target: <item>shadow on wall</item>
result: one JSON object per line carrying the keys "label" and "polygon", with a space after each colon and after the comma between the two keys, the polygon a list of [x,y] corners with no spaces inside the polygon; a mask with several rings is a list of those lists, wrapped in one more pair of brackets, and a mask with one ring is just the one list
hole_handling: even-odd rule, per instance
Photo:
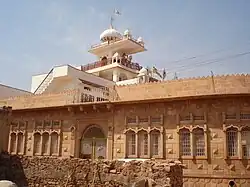
{"label": "shadow on wall", "polygon": [[8,180],[13,182],[19,186],[25,187],[28,186],[28,183],[25,176],[21,161],[19,157],[14,155],[11,155],[7,152],[2,151],[0,154],[0,180]]}

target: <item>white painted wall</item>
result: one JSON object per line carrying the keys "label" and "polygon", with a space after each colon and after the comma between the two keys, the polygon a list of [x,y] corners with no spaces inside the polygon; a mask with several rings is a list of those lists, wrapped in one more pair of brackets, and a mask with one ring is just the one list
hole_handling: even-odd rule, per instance
{"label": "white painted wall", "polygon": [[44,79],[47,75],[47,73],[45,74],[36,75],[32,76],[31,91],[33,94],[34,92]]}

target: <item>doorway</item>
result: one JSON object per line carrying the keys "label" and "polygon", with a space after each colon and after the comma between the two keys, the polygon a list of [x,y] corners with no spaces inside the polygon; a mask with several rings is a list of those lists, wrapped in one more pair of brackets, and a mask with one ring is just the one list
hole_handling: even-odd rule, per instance
{"label": "doorway", "polygon": [[105,159],[106,157],[106,143],[107,141],[105,136],[101,128],[97,126],[93,125],[92,125],[85,130],[81,139],[80,146],[81,144],[80,154],[80,158],[87,159]]}

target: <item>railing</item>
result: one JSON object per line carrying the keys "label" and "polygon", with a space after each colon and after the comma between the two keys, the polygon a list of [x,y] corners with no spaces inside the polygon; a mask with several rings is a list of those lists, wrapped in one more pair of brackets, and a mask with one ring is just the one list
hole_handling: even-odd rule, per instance
{"label": "railing", "polygon": [[53,67],[41,83],[37,88],[34,93],[35,94],[41,94],[46,89],[53,79],[53,69],[54,69]]}
{"label": "railing", "polygon": [[[86,71],[97,68],[102,67],[107,65],[112,64],[112,59],[107,59],[109,60],[105,60],[99,61],[85,65],[81,67],[82,72],[83,71]],[[142,65],[141,67],[138,63],[134,63],[124,58],[125,59],[118,60],[117,63],[122,65],[126,67],[134,70],[138,70],[138,72],[141,68],[142,70]]]}
{"label": "railing", "polygon": [[[92,45],[91,44],[91,49],[98,48],[98,47],[111,44],[117,41],[116,39],[116,41],[104,42]],[[135,39],[131,37],[124,37],[123,40],[128,40],[132,41],[141,46],[144,47],[144,44],[139,42]]]}

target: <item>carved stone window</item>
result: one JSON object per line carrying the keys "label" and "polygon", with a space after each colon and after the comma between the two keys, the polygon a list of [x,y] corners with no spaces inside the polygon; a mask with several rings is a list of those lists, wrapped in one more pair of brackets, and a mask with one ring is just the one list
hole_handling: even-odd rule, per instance
{"label": "carved stone window", "polygon": [[238,156],[238,131],[237,129],[232,127],[232,128],[227,129],[226,133],[227,149],[227,155],[230,157]]}
{"label": "carved stone window", "polygon": [[151,123],[160,123],[161,121],[161,117],[151,117]]}
{"label": "carved stone window", "polygon": [[58,141],[59,137],[57,132],[53,132],[52,134],[51,132],[51,154],[53,155],[57,155],[58,153],[58,152],[59,146],[58,148],[59,144],[59,139]]}
{"label": "carved stone window", "polygon": [[16,144],[17,138],[16,133],[11,133],[10,138],[11,139],[10,142],[10,151],[11,153],[15,153],[16,151]]}
{"label": "carved stone window", "polygon": [[204,130],[200,128],[195,128],[197,129],[194,129],[192,133],[193,133],[193,138],[194,142],[193,140],[194,145],[193,148],[194,152],[194,156],[205,156],[205,141]]}
{"label": "carved stone window", "polygon": [[150,134],[151,138],[151,155],[152,157],[157,156],[159,156],[160,150],[159,152],[160,146],[160,132],[157,130],[153,130],[153,132],[152,130]]}
{"label": "carved stone window", "polygon": [[48,155],[49,153],[50,146],[49,143],[49,133],[46,132],[42,134],[42,138],[43,136],[42,141],[42,154],[44,155]]}
{"label": "carved stone window", "polygon": [[126,139],[127,143],[126,141],[127,155],[129,157],[137,157],[136,154],[136,133],[132,131],[128,131],[126,134]]}
{"label": "carved stone window", "polygon": [[136,124],[137,120],[136,122],[136,117],[127,117],[126,120],[127,124]]}
{"label": "carved stone window", "polygon": [[41,153],[41,134],[37,132],[37,133],[34,134],[34,155],[40,155]]}
{"label": "carved stone window", "polygon": [[250,128],[244,128],[243,130],[242,128],[241,135],[241,139],[242,153],[242,157],[248,159],[250,158]]}
{"label": "carved stone window", "polygon": [[148,133],[146,131],[142,130],[138,132],[138,135],[139,141],[138,143],[139,145],[138,149],[139,157],[145,158],[143,157],[148,157]]}
{"label": "carved stone window", "polygon": [[19,132],[17,136],[17,154],[23,154],[24,150],[24,134],[20,132]]}
{"label": "carved stone window", "polygon": [[189,129],[184,129],[186,128],[180,130],[180,155],[183,156],[191,156],[191,145],[190,138],[191,138]]}

